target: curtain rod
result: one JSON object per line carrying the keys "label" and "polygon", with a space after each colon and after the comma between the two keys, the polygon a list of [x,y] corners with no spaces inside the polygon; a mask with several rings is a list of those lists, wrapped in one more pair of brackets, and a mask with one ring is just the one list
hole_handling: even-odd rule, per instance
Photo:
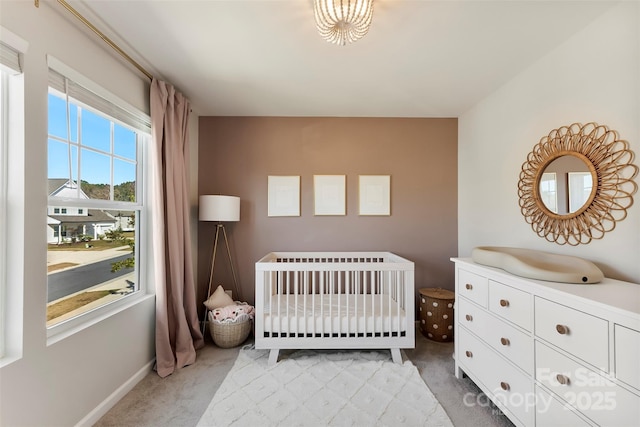
{"label": "curtain rod", "polygon": [[[68,3],[64,0],[56,0],[58,2],[80,21],[97,35],[107,44],[142,73],[151,80],[153,79],[153,75],[150,73],[124,51],[114,42],[91,23]],[[40,0],[34,0],[35,4],[35,7],[39,7]]]}

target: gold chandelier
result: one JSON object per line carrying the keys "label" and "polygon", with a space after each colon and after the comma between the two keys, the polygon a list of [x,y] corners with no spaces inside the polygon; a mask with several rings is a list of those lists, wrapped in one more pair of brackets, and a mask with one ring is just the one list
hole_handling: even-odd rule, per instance
{"label": "gold chandelier", "polygon": [[314,10],[316,25],[321,36],[328,42],[344,46],[347,42],[352,43],[366,35],[371,24],[373,12],[373,0],[314,0]]}

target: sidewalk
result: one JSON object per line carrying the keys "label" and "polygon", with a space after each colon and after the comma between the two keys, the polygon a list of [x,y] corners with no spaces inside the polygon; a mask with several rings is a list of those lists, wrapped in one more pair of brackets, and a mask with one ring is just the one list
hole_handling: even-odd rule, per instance
{"label": "sidewalk", "polygon": [[[72,263],[77,265],[67,268],[72,268],[81,265],[88,264],[124,255],[131,253],[129,245],[127,245],[101,250],[92,250],[91,248],[77,251],[47,251],[47,266],[63,263]],[[52,273],[62,271],[66,269],[60,269],[50,272]]]}

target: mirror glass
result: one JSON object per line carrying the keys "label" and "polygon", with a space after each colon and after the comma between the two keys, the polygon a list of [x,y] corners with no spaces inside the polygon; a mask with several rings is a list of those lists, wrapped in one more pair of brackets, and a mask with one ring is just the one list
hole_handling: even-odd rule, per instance
{"label": "mirror glass", "polygon": [[583,206],[591,204],[592,200],[593,177],[588,164],[585,159],[572,155],[561,155],[547,165],[541,173],[538,190],[540,199],[549,211],[559,215],[567,215],[579,211]]}

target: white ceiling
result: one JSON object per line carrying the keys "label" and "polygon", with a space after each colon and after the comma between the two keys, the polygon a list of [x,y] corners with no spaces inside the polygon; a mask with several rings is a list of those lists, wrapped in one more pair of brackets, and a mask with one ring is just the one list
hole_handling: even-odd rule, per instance
{"label": "white ceiling", "polygon": [[[173,84],[189,98],[198,115],[243,116],[339,116],[362,117],[457,117],[614,5],[613,1],[585,1],[503,0],[491,1],[375,0],[373,23],[368,35],[352,45],[336,46],[321,39],[315,29],[312,0],[128,0],[75,0],[68,1],[154,75]],[[63,14],[70,15],[56,4]]]}

